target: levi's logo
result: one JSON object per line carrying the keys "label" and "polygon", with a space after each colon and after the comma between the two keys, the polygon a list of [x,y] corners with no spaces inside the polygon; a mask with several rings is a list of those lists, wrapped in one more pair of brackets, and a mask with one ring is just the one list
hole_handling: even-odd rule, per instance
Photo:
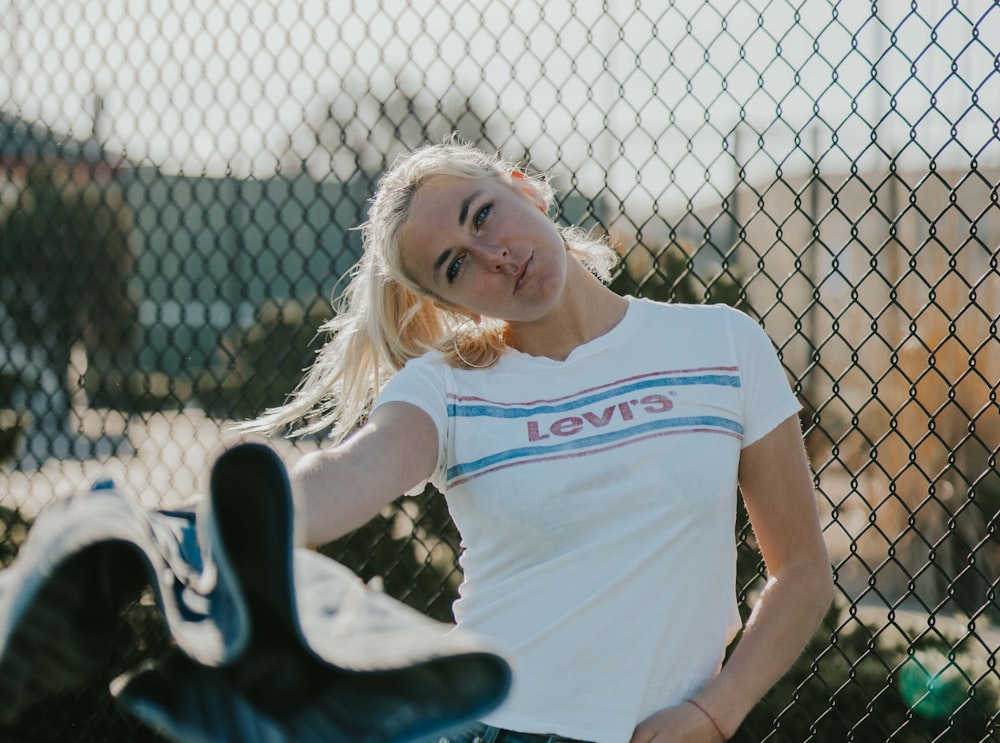
{"label": "levi's logo", "polygon": [[621,402],[602,408],[583,412],[578,415],[569,416],[556,420],[543,429],[543,424],[537,420],[527,420],[528,440],[532,442],[550,438],[551,436],[570,437],[587,430],[604,428],[616,420],[627,421],[633,420],[637,413],[656,414],[666,413],[672,409],[673,403],[666,395],[652,394],[640,398]]}

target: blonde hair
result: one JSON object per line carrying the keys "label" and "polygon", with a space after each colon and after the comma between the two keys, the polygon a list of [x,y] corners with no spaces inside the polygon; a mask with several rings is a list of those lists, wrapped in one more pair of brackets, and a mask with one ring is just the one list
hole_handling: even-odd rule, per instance
{"label": "blonde hair", "polygon": [[[441,351],[448,363],[459,368],[479,368],[493,365],[504,350],[504,322],[485,318],[475,324],[458,310],[450,311],[410,277],[402,266],[401,237],[416,191],[431,178],[442,175],[472,179],[492,176],[510,184],[516,176],[530,178],[548,209],[553,204],[555,194],[545,175],[525,176],[515,164],[450,137],[443,144],[426,146],[396,159],[380,179],[365,222],[361,227],[364,249],[362,257],[349,274],[349,284],[334,304],[334,316],[318,329],[328,337],[310,368],[284,404],[267,410],[258,418],[236,426],[242,432],[299,435],[316,434],[328,428],[330,437],[339,443],[365,420],[381,388],[406,362],[430,351]],[[607,281],[619,256],[607,242],[574,227],[560,229],[569,252],[601,279]]]}

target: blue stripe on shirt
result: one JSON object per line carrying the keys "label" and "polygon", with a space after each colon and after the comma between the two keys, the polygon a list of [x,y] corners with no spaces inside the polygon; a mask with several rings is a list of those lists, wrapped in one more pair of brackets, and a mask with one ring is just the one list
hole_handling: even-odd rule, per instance
{"label": "blue stripe on shirt", "polygon": [[628,428],[598,435],[572,439],[561,443],[542,446],[521,447],[496,453],[471,462],[456,464],[447,470],[447,480],[451,481],[457,477],[470,475],[480,470],[516,460],[528,460],[535,457],[557,453],[592,448],[623,441],[657,431],[682,428],[712,427],[742,435],[743,428],[739,422],[721,416],[692,416],[657,420]]}

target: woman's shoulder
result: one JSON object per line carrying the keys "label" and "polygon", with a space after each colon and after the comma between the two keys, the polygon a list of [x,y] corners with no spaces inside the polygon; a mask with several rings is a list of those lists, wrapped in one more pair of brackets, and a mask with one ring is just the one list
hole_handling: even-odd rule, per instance
{"label": "woman's shoulder", "polygon": [[632,306],[636,309],[635,320],[636,326],[644,328],[643,332],[647,334],[652,332],[662,339],[669,339],[676,344],[701,346],[710,341],[741,347],[748,345],[763,344],[768,337],[760,323],[743,310],[722,303],[704,304],[669,303],[645,299],[632,299]]}
{"label": "woman's shoulder", "polygon": [[420,355],[408,360],[404,365],[401,370],[406,368],[427,367],[431,367],[447,363],[444,352],[436,350],[430,350]]}
{"label": "woman's shoulder", "polygon": [[443,377],[448,364],[443,353],[434,349],[419,356],[410,359],[392,375],[391,379],[431,378],[437,380]]}
{"label": "woman's shoulder", "polygon": [[380,402],[398,399],[408,401],[415,396],[428,399],[437,399],[447,386],[446,371],[447,364],[440,353],[432,351],[409,360],[400,368],[385,379],[378,396]]}
{"label": "woman's shoulder", "polygon": [[703,304],[697,304],[666,302],[645,298],[628,297],[631,303],[642,313],[657,314],[662,317],[668,317],[676,321],[683,321],[707,323],[753,321],[746,313],[739,309],[723,303]]}

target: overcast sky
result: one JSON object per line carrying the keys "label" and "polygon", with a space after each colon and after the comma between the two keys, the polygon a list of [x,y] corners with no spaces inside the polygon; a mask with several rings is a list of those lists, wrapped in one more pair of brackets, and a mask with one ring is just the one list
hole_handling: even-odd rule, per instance
{"label": "overcast sky", "polygon": [[915,14],[908,3],[878,3],[878,23],[863,0],[745,1],[663,0],[537,0],[358,0],[100,0],[0,0],[0,107],[81,137],[90,133],[96,94],[105,102],[97,134],[112,151],[174,171],[264,177],[273,174],[290,137],[315,110],[318,102],[335,98],[345,86],[360,84],[383,94],[399,83],[441,95],[456,88],[502,110],[543,168],[562,162],[583,180],[645,181],[676,188],[688,196],[732,171],[732,157],[721,149],[738,120],[756,132],[741,140],[742,158],[767,171],[783,161],[787,172],[809,161],[794,144],[795,132],[816,115],[823,121],[820,150],[831,150],[831,131],[839,134],[829,158],[854,159],[869,147],[873,123],[882,146],[895,146],[914,158],[1000,161],[994,124],[1000,117],[1000,9],[993,0],[961,0],[958,12],[949,0],[922,0]]}

